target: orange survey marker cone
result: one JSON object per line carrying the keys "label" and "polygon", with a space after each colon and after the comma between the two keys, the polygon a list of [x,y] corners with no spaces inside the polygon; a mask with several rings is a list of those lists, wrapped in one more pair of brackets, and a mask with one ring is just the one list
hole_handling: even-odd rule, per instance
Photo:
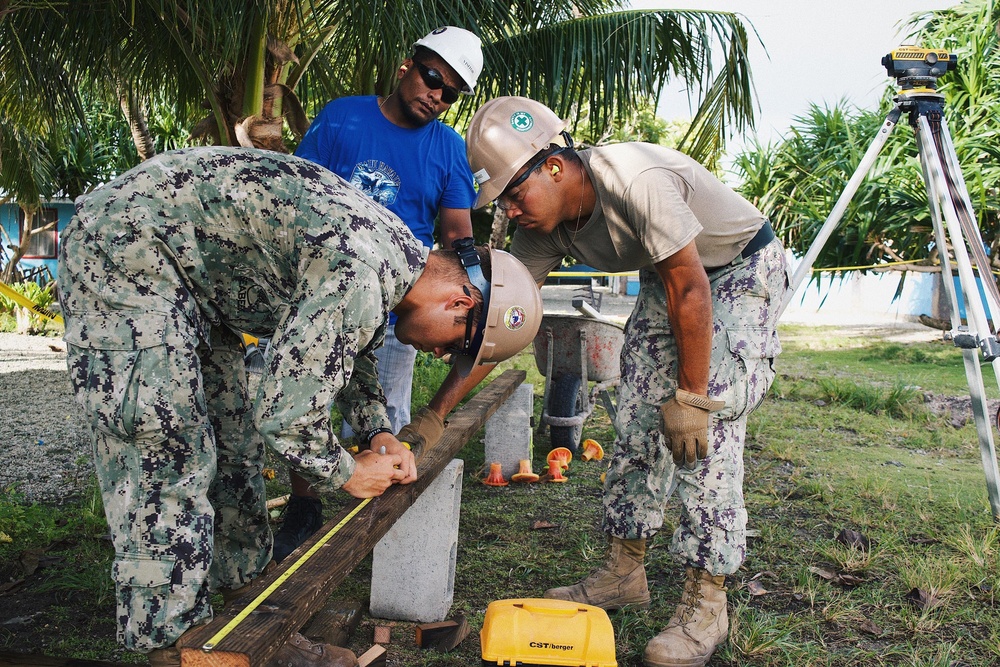
{"label": "orange survey marker cone", "polygon": [[602,446],[596,441],[592,439],[586,439],[583,443],[583,450],[581,457],[584,461],[597,460],[602,460],[604,456],[604,451]]}
{"label": "orange survey marker cone", "polygon": [[549,463],[549,470],[544,481],[562,483],[568,481],[566,477],[562,473],[562,466],[559,460],[551,460]]}
{"label": "orange survey marker cone", "polygon": [[490,470],[488,476],[482,481],[486,485],[499,487],[508,485],[508,481],[503,478],[501,463],[497,462],[490,463]]}
{"label": "orange survey marker cone", "polygon": [[548,455],[546,461],[551,464],[552,461],[557,461],[563,470],[568,469],[570,461],[572,460],[572,451],[565,447],[558,447],[551,450]]}
{"label": "orange survey marker cone", "polygon": [[524,459],[519,461],[519,472],[510,477],[512,482],[529,483],[537,482],[540,476],[531,470],[531,463],[530,459]]}

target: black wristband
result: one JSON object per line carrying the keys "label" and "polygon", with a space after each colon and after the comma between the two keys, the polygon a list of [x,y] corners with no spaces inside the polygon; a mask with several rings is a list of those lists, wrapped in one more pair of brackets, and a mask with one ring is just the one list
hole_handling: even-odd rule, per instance
{"label": "black wristband", "polygon": [[368,431],[364,435],[366,444],[370,445],[373,438],[377,435],[381,433],[387,433],[392,434],[392,430],[388,428],[383,427],[381,428],[375,428]]}

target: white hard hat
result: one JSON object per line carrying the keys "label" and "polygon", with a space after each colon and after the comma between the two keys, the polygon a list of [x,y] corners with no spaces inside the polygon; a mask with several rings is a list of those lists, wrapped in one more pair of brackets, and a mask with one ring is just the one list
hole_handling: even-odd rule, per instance
{"label": "white hard hat", "polygon": [[415,42],[413,47],[421,46],[438,54],[448,65],[452,67],[465,83],[461,92],[471,95],[483,68],[483,56],[480,38],[471,32],[454,26],[443,26],[437,28]]}
{"label": "white hard hat", "polygon": [[527,98],[510,96],[494,98],[482,106],[473,117],[466,132],[467,158],[479,187],[478,196],[473,208],[479,208],[496,199],[513,179],[515,174],[536,154],[553,143],[564,142],[563,131],[567,124],[545,105]]}

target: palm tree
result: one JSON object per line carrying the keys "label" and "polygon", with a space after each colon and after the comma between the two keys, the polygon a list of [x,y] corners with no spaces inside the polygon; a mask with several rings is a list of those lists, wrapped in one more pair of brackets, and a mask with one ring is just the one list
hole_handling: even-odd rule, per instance
{"label": "palm tree", "polygon": [[521,94],[541,100],[567,118],[575,106],[589,106],[591,127],[601,128],[657,98],[664,83],[678,77],[702,94],[703,101],[684,144],[693,154],[711,159],[729,134],[752,124],[752,92],[745,27],[730,13],[674,11],[623,11],[623,0],[556,0],[544,3],[449,0],[421,4],[361,0],[10,0],[0,3],[0,117],[35,132],[45,132],[39,121],[66,124],[68,118],[81,118],[80,91],[85,89],[125,111],[144,151],[150,143],[143,140],[143,102],[165,95],[180,122],[191,127],[195,138],[208,143],[253,145],[280,151],[285,149],[284,128],[300,134],[307,126],[303,110],[344,94],[388,93],[397,66],[416,37],[443,23],[468,27],[483,37],[486,66],[475,98],[465,100],[454,109],[456,121],[469,116],[485,99],[502,94]]}

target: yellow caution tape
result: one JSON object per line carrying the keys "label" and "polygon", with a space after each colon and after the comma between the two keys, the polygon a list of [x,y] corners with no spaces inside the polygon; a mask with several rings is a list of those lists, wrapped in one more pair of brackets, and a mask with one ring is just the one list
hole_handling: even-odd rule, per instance
{"label": "yellow caution tape", "polygon": [[612,272],[590,271],[563,271],[559,270],[548,273],[548,277],[610,277],[621,276],[638,277],[638,271]]}
{"label": "yellow caution tape", "polygon": [[296,560],[294,564],[285,571],[244,609],[205,643],[202,647],[202,651],[209,652],[241,622],[255,610],[264,600],[280,586],[345,525],[373,499],[367,498],[362,501],[336,525],[329,531],[314,545]]}
{"label": "yellow caution tape", "polygon": [[17,292],[4,283],[0,281],[0,292],[21,306],[37,314],[52,320],[60,324],[64,323],[61,316],[52,311],[33,302],[23,295]]}

